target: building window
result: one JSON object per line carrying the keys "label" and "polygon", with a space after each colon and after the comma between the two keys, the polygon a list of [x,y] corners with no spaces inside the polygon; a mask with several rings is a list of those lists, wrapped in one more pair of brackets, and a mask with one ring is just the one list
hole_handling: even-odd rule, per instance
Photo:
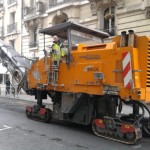
{"label": "building window", "polygon": [[35,44],[37,41],[37,28],[35,28],[34,33],[34,40],[33,40]]}
{"label": "building window", "polygon": [[35,0],[30,0],[30,6],[31,8],[35,8],[36,7],[36,3]]}
{"label": "building window", "polygon": [[7,79],[10,78],[9,75],[10,74],[0,74],[0,84],[5,84]]}
{"label": "building window", "polygon": [[9,77],[10,79],[9,75],[10,74],[4,74],[4,85]]}
{"label": "building window", "polygon": [[34,0],[30,0],[30,7],[25,7],[24,10],[24,15],[29,15],[30,14],[31,15],[35,15],[36,13],[36,1]]}
{"label": "building window", "polygon": [[7,33],[10,33],[16,31],[17,28],[17,24],[15,22],[15,12],[11,12],[13,13],[10,13],[10,22],[9,20],[10,23],[7,27]]}
{"label": "building window", "polygon": [[12,47],[15,48],[15,40],[10,40],[9,42]]}
{"label": "building window", "polygon": [[37,47],[38,46],[38,42],[36,41],[38,41],[38,37],[37,28],[36,28],[32,31],[31,32],[31,37],[30,48]]}
{"label": "building window", "polygon": [[3,0],[0,0],[0,8],[3,8],[3,2],[4,4]]}
{"label": "building window", "polygon": [[115,12],[115,8],[116,7],[112,6],[110,7],[106,9],[105,8],[104,15],[104,31],[110,34],[110,36],[114,36],[115,34],[115,14],[114,16]]}
{"label": "building window", "polygon": [[0,74],[0,84],[3,84],[3,74]]}
{"label": "building window", "polygon": [[8,5],[10,5],[16,2],[16,0],[8,0]]}
{"label": "building window", "polygon": [[10,24],[16,23],[15,22],[15,12],[11,12],[13,13],[10,13]]}
{"label": "building window", "polygon": [[3,20],[4,19],[0,18],[0,27],[4,26],[3,25]]}
{"label": "building window", "polygon": [[2,31],[4,31],[3,26],[3,19],[1,17],[0,22],[0,37],[2,37],[4,32]]}

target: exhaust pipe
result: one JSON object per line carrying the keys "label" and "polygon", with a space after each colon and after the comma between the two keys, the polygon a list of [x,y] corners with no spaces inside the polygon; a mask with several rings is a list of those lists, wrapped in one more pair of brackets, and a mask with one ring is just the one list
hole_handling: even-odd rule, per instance
{"label": "exhaust pipe", "polygon": [[134,46],[134,41],[135,37],[134,32],[133,30],[129,30],[128,33],[129,33],[128,38],[128,46]]}
{"label": "exhaust pipe", "polygon": [[120,47],[125,47],[127,42],[126,41],[126,31],[122,31],[121,34],[120,43]]}

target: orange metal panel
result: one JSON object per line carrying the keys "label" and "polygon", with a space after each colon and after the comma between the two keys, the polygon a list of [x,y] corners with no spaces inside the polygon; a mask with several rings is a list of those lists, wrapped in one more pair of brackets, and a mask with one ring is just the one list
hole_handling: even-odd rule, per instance
{"label": "orange metal panel", "polygon": [[74,80],[74,84],[89,85],[100,85],[100,84],[94,77],[94,73],[97,72],[102,72],[102,63],[98,62],[100,63],[93,62],[95,63],[79,63],[75,65],[75,71]]}
{"label": "orange metal panel", "polygon": [[150,102],[150,88],[146,88],[146,102]]}
{"label": "orange metal panel", "polygon": [[[51,69],[51,62],[50,58],[40,60],[36,62],[28,72],[27,77],[28,75],[29,88],[37,88],[37,84],[47,84],[47,90],[51,90],[54,89],[58,91],[67,92],[83,92],[88,94],[103,95],[103,85],[109,85],[114,86],[119,88],[119,94],[123,99],[131,98],[137,100],[143,100],[150,101],[150,91],[148,86],[150,80],[147,76],[147,72],[150,65],[147,61],[148,55],[148,45],[149,39],[144,36],[140,37],[136,37],[137,41],[136,42],[136,48],[130,47],[125,47],[119,48],[119,40],[120,36],[114,37],[114,42],[110,43],[100,44],[87,46],[81,43],[76,50],[71,51],[71,59],[70,68],[65,62],[61,62],[58,72],[58,80],[57,82],[58,86],[56,87],[48,83],[48,73]],[[133,72],[132,72],[134,84],[135,89],[128,89],[124,88],[123,84],[122,69],[122,52],[130,52]],[[94,73],[101,72],[105,75],[103,80],[96,80],[94,77]],[[138,91],[141,91],[141,95],[138,95]]]}

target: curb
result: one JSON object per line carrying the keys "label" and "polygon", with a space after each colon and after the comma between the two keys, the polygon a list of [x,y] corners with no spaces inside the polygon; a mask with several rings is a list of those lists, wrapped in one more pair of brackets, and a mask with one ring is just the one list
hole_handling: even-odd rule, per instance
{"label": "curb", "polygon": [[[11,99],[16,100],[20,101],[18,100],[31,102],[34,103],[36,103],[36,99],[34,102],[34,100],[30,100],[19,98],[15,97],[17,98],[10,97],[0,96],[0,98]],[[52,105],[52,102],[46,103],[48,102],[42,102],[45,104]]]}

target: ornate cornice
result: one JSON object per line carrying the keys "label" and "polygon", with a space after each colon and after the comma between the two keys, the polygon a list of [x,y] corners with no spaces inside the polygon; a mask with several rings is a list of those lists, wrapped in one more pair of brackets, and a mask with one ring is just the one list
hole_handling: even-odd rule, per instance
{"label": "ornate cornice", "polygon": [[112,6],[113,6],[117,5],[117,1],[119,3],[124,0],[89,0],[90,4],[91,11],[93,16],[96,15],[97,15],[97,11],[100,7],[101,8],[109,6],[107,7]]}
{"label": "ornate cornice", "polygon": [[89,0],[90,4],[92,5],[96,5],[96,7],[97,9],[102,7],[111,6],[117,5],[118,8],[123,8],[124,6],[124,0]]}
{"label": "ornate cornice", "polygon": [[41,18],[37,18],[32,20],[26,21],[24,21],[24,24],[27,32],[28,32],[30,28],[36,28],[34,27],[41,28],[42,28],[43,24],[43,19]]}

